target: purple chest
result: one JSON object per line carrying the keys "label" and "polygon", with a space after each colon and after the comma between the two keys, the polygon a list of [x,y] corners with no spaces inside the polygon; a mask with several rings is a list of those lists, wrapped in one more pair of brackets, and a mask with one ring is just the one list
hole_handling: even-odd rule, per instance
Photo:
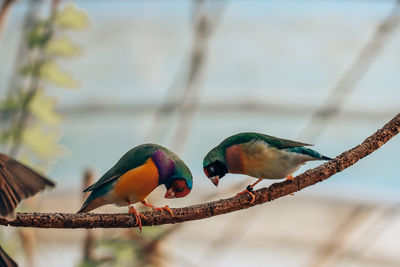
{"label": "purple chest", "polygon": [[157,167],[159,174],[159,184],[162,184],[166,183],[173,173],[174,171],[174,163],[162,150],[158,150],[152,154],[152,158],[154,162]]}

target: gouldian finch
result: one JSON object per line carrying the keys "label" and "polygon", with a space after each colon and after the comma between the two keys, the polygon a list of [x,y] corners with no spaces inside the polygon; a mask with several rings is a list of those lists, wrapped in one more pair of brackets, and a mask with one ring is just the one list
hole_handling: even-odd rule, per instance
{"label": "gouldian finch", "polygon": [[[0,217],[5,217],[12,220],[15,216],[14,211],[17,205],[24,199],[34,195],[47,187],[54,187],[55,185],[53,182],[21,163],[3,154],[0,154]],[[0,266],[9,267],[18,267],[17,263],[0,247]]]}
{"label": "gouldian finch", "polygon": [[92,191],[82,206],[78,213],[87,212],[107,204],[115,204],[118,206],[129,206],[129,213],[133,213],[141,231],[141,214],[131,205],[140,201],[143,204],[157,210],[165,210],[173,215],[168,206],[161,208],[155,207],[147,202],[146,198],[154,189],[160,185],[164,185],[167,190],[164,198],[177,198],[184,197],[189,194],[192,188],[193,180],[191,172],[184,162],[174,153],[166,148],[156,144],[143,144],[134,148],[129,151],[109,170],[95,183],[83,191],[85,192]]}
{"label": "gouldian finch", "polygon": [[332,158],[326,157],[311,149],[304,147],[311,145],[303,143],[279,138],[263,134],[250,132],[236,134],[228,138],[207,153],[203,161],[203,168],[206,175],[217,187],[220,180],[226,173],[243,174],[258,178],[257,181],[238,194],[249,193],[252,198],[251,203],[255,201],[255,196],[252,192],[254,186],[264,179],[279,179],[283,178],[292,179],[292,174],[308,161],[319,160],[329,160]]}

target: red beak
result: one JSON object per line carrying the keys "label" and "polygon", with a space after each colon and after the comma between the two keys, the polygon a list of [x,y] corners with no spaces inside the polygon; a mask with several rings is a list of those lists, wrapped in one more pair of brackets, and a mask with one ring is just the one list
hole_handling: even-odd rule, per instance
{"label": "red beak", "polygon": [[216,187],[218,187],[219,181],[219,176],[215,176],[210,178],[209,178],[213,183]]}
{"label": "red beak", "polygon": [[168,189],[164,197],[169,199],[174,198],[175,198],[175,194],[172,187],[169,189]]}

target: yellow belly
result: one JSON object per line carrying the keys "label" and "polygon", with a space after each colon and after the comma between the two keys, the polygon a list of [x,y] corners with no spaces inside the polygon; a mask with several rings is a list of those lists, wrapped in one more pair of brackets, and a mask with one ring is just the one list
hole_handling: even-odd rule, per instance
{"label": "yellow belly", "polygon": [[158,171],[156,166],[151,158],[142,165],[127,172],[120,177],[117,182],[114,188],[114,196],[118,202],[122,203],[126,202],[126,205],[135,203],[143,200],[158,186],[159,178]]}

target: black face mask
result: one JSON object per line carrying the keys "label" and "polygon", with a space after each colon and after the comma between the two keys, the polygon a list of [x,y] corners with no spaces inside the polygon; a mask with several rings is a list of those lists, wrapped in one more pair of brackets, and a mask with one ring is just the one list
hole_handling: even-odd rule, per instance
{"label": "black face mask", "polygon": [[222,178],[228,171],[226,165],[220,162],[220,161],[216,161],[212,163],[205,167],[205,169],[209,177],[219,176],[219,178]]}

